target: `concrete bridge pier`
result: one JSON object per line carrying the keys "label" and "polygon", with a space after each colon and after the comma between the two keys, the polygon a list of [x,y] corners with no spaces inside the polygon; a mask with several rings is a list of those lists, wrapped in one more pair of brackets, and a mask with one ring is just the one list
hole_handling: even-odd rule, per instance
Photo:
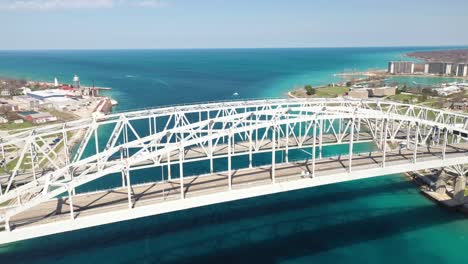
{"label": "concrete bridge pier", "polygon": [[466,178],[464,175],[460,175],[455,179],[454,192],[454,199],[457,203],[462,204],[464,203],[465,192],[466,184]]}
{"label": "concrete bridge pier", "polygon": [[435,189],[436,193],[440,194],[441,195],[445,195],[447,190],[446,181],[446,176],[447,176],[443,170],[441,170],[437,178]]}

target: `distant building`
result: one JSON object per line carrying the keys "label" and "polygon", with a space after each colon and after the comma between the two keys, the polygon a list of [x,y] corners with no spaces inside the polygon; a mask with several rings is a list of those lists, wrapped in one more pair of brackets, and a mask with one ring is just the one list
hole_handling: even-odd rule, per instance
{"label": "distant building", "polygon": [[413,62],[397,61],[398,62],[393,61],[388,63],[388,73],[393,74],[412,74],[414,73],[415,65]]}
{"label": "distant building", "polygon": [[452,63],[436,62],[429,62],[431,63],[426,63],[425,66],[424,73],[428,74],[445,75],[450,75],[455,74],[454,68]]}
{"label": "distant building", "polygon": [[396,93],[396,87],[392,87],[384,86],[386,87],[371,88],[370,91],[370,96],[375,97],[381,97],[395,95]]}
{"label": "distant building", "polygon": [[348,92],[348,96],[350,97],[363,99],[367,99],[369,95],[369,92],[367,88],[360,88],[358,89],[352,89],[352,90]]}
{"label": "distant building", "polygon": [[458,64],[456,67],[455,73],[457,73],[454,75],[462,77],[468,76],[468,64]]}
{"label": "distant building", "polygon": [[30,122],[34,124],[39,124],[48,122],[57,121],[57,117],[50,115],[52,114],[47,113],[32,111],[29,111],[25,112],[19,112],[18,114],[21,118]]}
{"label": "distant building", "polygon": [[19,107],[17,105],[11,104],[7,102],[0,101],[0,111],[3,112],[18,111],[19,109]]}
{"label": "distant building", "polygon": [[59,88],[61,89],[52,89],[35,91],[31,91],[27,93],[29,97],[43,101],[47,100],[45,99],[60,98],[71,97],[75,97],[80,94],[78,89],[73,88],[68,86],[63,86]]}

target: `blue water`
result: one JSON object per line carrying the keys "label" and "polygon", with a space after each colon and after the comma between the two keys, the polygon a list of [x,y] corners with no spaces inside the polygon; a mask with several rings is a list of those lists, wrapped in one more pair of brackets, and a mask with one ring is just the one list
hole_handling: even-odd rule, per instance
{"label": "blue water", "polygon": [[[422,196],[411,182],[399,175],[390,175],[385,177],[320,187],[216,205],[114,224],[22,242],[0,247],[0,263],[220,263],[312,263],[393,263],[398,261],[429,263],[455,263],[465,261],[468,242],[468,221],[462,215],[439,207]],[[400,59],[407,52],[434,48],[371,48],[325,49],[186,50],[96,51],[18,51],[0,52],[0,75],[47,81],[57,77],[63,82],[70,82],[74,74],[80,75],[83,84],[113,87],[107,94],[119,101],[118,111],[161,105],[228,99],[233,99],[233,93],[237,92],[240,98],[282,97],[290,88],[308,83],[315,86],[340,81],[332,74],[346,70],[366,70],[370,68],[385,68],[388,60]],[[193,173],[202,172],[198,166],[191,169]],[[100,187],[108,186],[109,182],[104,181]],[[242,166],[243,161],[239,160],[235,166]],[[144,182],[146,175],[140,175],[140,179]],[[338,148],[329,151],[338,153]]]}

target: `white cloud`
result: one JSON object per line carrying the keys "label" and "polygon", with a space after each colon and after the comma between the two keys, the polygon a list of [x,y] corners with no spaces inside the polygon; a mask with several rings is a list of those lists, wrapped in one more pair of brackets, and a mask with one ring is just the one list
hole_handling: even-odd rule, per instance
{"label": "white cloud", "polygon": [[0,0],[0,10],[32,10],[37,11],[52,10],[75,9],[92,9],[111,8],[121,6],[128,6],[152,8],[157,8],[162,7],[167,4],[161,0]]}

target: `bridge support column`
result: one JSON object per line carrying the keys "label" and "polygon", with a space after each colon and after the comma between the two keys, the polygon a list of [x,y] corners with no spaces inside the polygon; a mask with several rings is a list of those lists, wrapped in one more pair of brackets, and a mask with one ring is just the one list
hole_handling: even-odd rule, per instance
{"label": "bridge support column", "polygon": [[319,159],[322,159],[323,151],[323,138],[324,126],[324,122],[322,118],[320,121],[320,126],[319,143]]}
{"label": "bridge support column", "polygon": [[272,127],[272,168],[271,166],[272,183],[275,184],[276,182],[276,178],[275,174],[276,168],[276,154],[275,156],[276,148],[276,127]]}
{"label": "bridge support column", "polygon": [[317,122],[316,117],[313,121],[313,138],[312,155],[312,177],[315,177],[315,170],[316,152],[316,145],[317,127]]}
{"label": "bridge support column", "polygon": [[127,186],[127,191],[128,205],[129,209],[132,209],[133,207],[132,201],[131,186],[130,175],[130,171],[128,165],[128,163],[125,167],[126,182]]}
{"label": "bridge support column", "polygon": [[454,194],[454,200],[459,204],[464,204],[465,191],[466,185],[466,179],[465,175],[460,175],[455,179]]}
{"label": "bridge support column", "polygon": [[209,136],[209,140],[208,142],[209,146],[210,160],[210,174],[213,174],[214,170],[213,157],[213,148],[212,135],[212,131],[213,121],[210,121],[210,122],[208,126],[209,133],[208,131]]}
{"label": "bridge support column", "polygon": [[70,188],[68,188],[68,197],[70,210],[70,214],[71,220],[74,220],[74,213],[73,200],[72,196],[73,198],[72,192]]}
{"label": "bridge support column", "polygon": [[[125,178],[125,174],[124,170],[121,170],[121,176],[122,184],[122,188],[125,188],[126,184],[125,183],[126,179]],[[123,158],[123,150],[124,149],[120,148],[120,159],[122,164],[124,163]]]}
{"label": "bridge support column", "polygon": [[[382,119],[380,130],[380,149],[383,150],[383,146],[384,144],[383,140],[384,132],[384,125],[385,119]],[[378,121],[377,122],[378,124]]]}
{"label": "bridge support column", "polygon": [[420,124],[416,123],[416,131],[414,143],[413,159],[413,163],[416,163],[417,159],[417,155],[419,139],[419,125]]}
{"label": "bridge support column", "polygon": [[185,198],[184,191],[184,174],[183,170],[184,152],[184,148],[180,147],[179,152],[179,169],[180,179],[180,183],[181,199],[183,199]]}
{"label": "bridge support column", "polygon": [[356,130],[357,134],[356,141],[360,142],[359,141],[360,139],[361,123],[361,118],[358,118],[357,123],[357,132]]}
{"label": "bridge support column", "polygon": [[443,144],[442,155],[442,159],[445,160],[446,154],[446,150],[448,138],[448,129],[444,128],[444,135]]}
{"label": "bridge support column", "polygon": [[170,150],[167,154],[167,163],[168,177],[168,181],[171,181],[172,180],[171,167],[171,159]]}
{"label": "bridge support column", "polygon": [[348,168],[348,172],[351,173],[352,171],[352,166],[353,154],[354,136],[354,130],[355,118],[353,117],[351,121],[352,122],[350,128],[351,130],[350,135],[349,152],[348,154],[349,158],[348,164],[349,162]]}
{"label": "bridge support column", "polygon": [[384,119],[384,125],[385,123],[384,130],[385,128],[384,135],[384,139],[382,143],[383,153],[382,164],[382,168],[385,168],[386,164],[386,159],[387,145],[388,129],[389,121],[388,119]]}
{"label": "bridge support column", "polygon": [[342,126],[342,118],[337,119],[339,120],[338,133],[339,137],[338,138],[338,143],[341,143],[342,142],[341,138],[342,138],[341,136],[343,124]]}
{"label": "bridge support column", "polygon": [[230,131],[229,133],[228,140],[228,187],[231,192],[232,188],[232,179],[231,162],[231,140],[232,136]]}
{"label": "bridge support column", "polygon": [[249,166],[250,170],[252,167],[253,155],[252,151],[253,153],[253,140],[252,142],[253,131],[251,130],[249,134]]}
{"label": "bridge support column", "polygon": [[[286,137],[285,141],[286,139],[285,150],[285,162],[288,163],[289,163],[289,133],[290,135],[289,130],[289,122],[288,123],[287,121],[286,128]],[[289,115],[287,118],[288,120],[289,121]]]}
{"label": "bridge support column", "polygon": [[407,130],[406,146],[406,147],[409,151],[410,147],[410,143],[411,127],[411,121],[408,121]]}

